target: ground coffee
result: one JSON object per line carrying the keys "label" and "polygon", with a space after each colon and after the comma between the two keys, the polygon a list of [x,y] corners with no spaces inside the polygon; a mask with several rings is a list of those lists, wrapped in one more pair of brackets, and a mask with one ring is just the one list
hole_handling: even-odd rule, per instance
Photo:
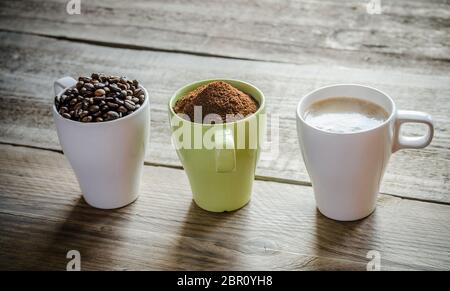
{"label": "ground coffee", "polygon": [[201,106],[202,110],[202,118],[209,114],[216,114],[220,116],[223,122],[227,122],[227,114],[235,117],[228,120],[228,122],[244,118],[248,115],[256,112],[258,108],[258,103],[253,97],[235,88],[226,82],[220,81],[215,81],[208,84],[201,86],[193,91],[180,98],[176,103],[173,110],[178,114],[185,114],[191,119],[189,120],[200,123],[205,121],[194,120],[194,106]]}

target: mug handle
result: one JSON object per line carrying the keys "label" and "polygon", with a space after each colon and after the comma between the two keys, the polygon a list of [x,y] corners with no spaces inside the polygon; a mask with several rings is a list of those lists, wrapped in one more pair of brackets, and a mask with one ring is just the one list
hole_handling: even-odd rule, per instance
{"label": "mug handle", "polygon": [[[428,114],[423,112],[415,111],[397,110],[397,116],[395,126],[395,139],[393,147],[393,152],[403,149],[409,148],[414,149],[424,148],[430,144],[432,140],[434,132],[434,125],[431,116]],[[424,124],[428,126],[426,134],[422,136],[416,137],[411,137],[400,135],[400,129],[403,123],[420,123]]]}
{"label": "mug handle", "polygon": [[222,173],[231,172],[235,170],[236,164],[236,154],[234,144],[234,139],[233,132],[229,129],[224,128],[220,127],[214,132],[215,148],[215,152],[216,172]]}
{"label": "mug handle", "polygon": [[74,78],[70,77],[64,77],[59,79],[54,82],[54,91],[55,95],[57,95],[59,94],[64,90],[75,85],[77,82]]}

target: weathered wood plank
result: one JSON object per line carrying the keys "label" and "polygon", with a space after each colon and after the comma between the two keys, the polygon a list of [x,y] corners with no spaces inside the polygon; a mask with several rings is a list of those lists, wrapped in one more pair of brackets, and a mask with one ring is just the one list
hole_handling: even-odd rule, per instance
{"label": "weathered wood plank", "polygon": [[273,182],[255,181],[253,197],[250,203],[239,211],[219,214],[203,211],[192,203],[188,182],[183,171],[162,167],[145,166],[140,198],[134,203],[122,209],[107,211],[93,209],[83,202],[74,176],[64,156],[50,151],[0,145],[0,263],[0,269],[48,269],[63,270],[67,262],[65,255],[68,250],[75,249],[81,252],[83,269],[193,269],[197,270],[250,269],[294,270],[345,269],[364,270],[368,261],[365,256],[370,249],[380,251],[382,268],[388,270],[408,269],[433,270],[450,268],[450,234],[449,230],[450,206],[407,200],[386,195],[379,196],[377,212],[362,221],[346,223],[335,222],[324,217],[315,208],[311,187],[299,186]]}
{"label": "weathered wood plank", "polygon": [[113,0],[84,1],[81,5],[81,15],[68,15],[65,10],[67,1],[53,0],[14,0],[0,2],[0,28],[12,31],[27,32],[68,38],[144,48],[183,51],[232,57],[300,63],[310,63],[311,59],[338,64],[352,64],[365,67],[375,64],[389,64],[420,67],[432,63],[446,67],[450,58],[449,42],[450,12],[448,1],[443,0],[437,1],[382,1],[382,15],[370,15],[366,10],[366,1],[355,0],[351,1],[330,0],[288,1],[271,0],[255,1],[238,0],[232,1],[212,1],[192,0],[186,1],[144,0],[134,1],[132,6],[127,1]]}
{"label": "weathered wood plank", "polygon": [[[320,64],[294,65],[193,56],[180,54],[141,51],[109,48],[12,33],[0,33],[2,40],[0,44],[0,102],[0,142],[22,144],[60,150],[50,111],[52,99],[52,83],[54,79],[66,75],[88,74],[93,71],[122,74],[139,79],[149,89],[151,96],[152,124],[147,162],[155,164],[180,165],[170,141],[166,103],[168,99],[178,87],[194,80],[224,76],[246,80],[255,84],[264,91],[268,100],[268,112],[279,116],[279,155],[275,161],[264,160],[259,163],[257,174],[262,178],[309,182],[300,153],[296,135],[294,111],[299,98],[314,88],[333,83],[350,82],[368,84],[388,92],[396,101],[400,108],[426,111],[432,114],[436,122],[435,138],[430,146],[423,150],[407,150],[396,153],[392,158],[382,185],[382,192],[409,197],[450,203],[449,167],[450,163],[450,133],[449,110],[450,78],[448,74],[413,73],[393,66],[387,73],[384,68],[374,67],[370,70],[350,67],[336,67]],[[419,133],[417,128],[409,128],[411,134]]]}

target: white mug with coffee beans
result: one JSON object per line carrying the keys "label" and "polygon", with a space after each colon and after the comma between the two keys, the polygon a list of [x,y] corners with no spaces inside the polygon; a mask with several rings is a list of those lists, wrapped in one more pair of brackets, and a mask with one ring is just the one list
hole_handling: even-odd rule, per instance
{"label": "white mug with coffee beans", "polygon": [[[94,121],[91,117],[87,123],[69,119],[69,115],[64,116],[59,112],[54,104],[52,110],[58,136],[61,146],[75,173],[85,200],[91,206],[103,209],[112,209],[122,207],[134,201],[138,197],[146,150],[148,142],[150,126],[150,113],[148,93],[144,87],[140,86],[146,97],[138,109],[123,117],[119,117],[120,112],[108,111],[111,120],[106,119],[102,122],[89,122]],[[64,77],[54,82],[55,93],[59,98],[69,88],[73,88],[78,82],[70,77]]]}
{"label": "white mug with coffee beans", "polygon": [[[371,214],[374,210],[382,179],[391,154],[401,149],[416,149],[423,148],[430,144],[433,137],[434,128],[431,116],[422,112],[397,110],[395,103],[388,95],[376,89],[366,86],[350,84],[342,84],[324,87],[316,90],[303,97],[298,104],[296,113],[298,137],[304,161],[313,186],[317,207],[321,213],[332,219],[343,221],[351,221],[361,219]],[[400,134],[400,129],[403,123],[421,123],[427,126],[426,134],[418,137],[409,137]],[[338,104],[341,97],[343,101],[354,105]],[[351,100],[357,100],[357,104]],[[380,119],[382,115],[386,116]]]}

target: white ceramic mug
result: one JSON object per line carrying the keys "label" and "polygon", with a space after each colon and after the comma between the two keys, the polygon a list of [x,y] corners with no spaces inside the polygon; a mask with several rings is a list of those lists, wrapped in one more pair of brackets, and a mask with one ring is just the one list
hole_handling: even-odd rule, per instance
{"label": "white ceramic mug", "polygon": [[[357,220],[366,217],[374,211],[381,181],[389,159],[392,153],[405,148],[423,148],[430,144],[434,130],[433,123],[430,115],[422,112],[397,110],[395,103],[388,95],[376,89],[361,85],[343,84],[329,86],[318,89],[308,94],[299,101],[297,109],[297,130],[304,161],[313,186],[317,207],[321,213],[328,217],[336,220],[347,221]],[[352,97],[373,102],[385,109],[390,114],[387,120],[375,128],[353,133],[334,133],[321,130],[311,126],[304,120],[304,113],[312,103],[325,99],[340,96]],[[422,123],[427,125],[427,132],[424,136],[416,137],[409,137],[400,135],[400,126],[405,123]]]}
{"label": "white ceramic mug", "polygon": [[[145,154],[148,142],[150,123],[149,97],[147,90],[141,86],[145,93],[145,100],[141,107],[132,114],[112,121],[102,122],[84,123],[67,119],[61,116],[53,105],[53,115],[57,130],[58,137],[64,153],[71,165],[77,177],[85,201],[93,207],[104,209],[112,209],[122,207],[134,201],[138,196]],[[70,77],[64,77],[54,82],[55,95],[60,95],[68,88],[76,85],[76,80]]]}

